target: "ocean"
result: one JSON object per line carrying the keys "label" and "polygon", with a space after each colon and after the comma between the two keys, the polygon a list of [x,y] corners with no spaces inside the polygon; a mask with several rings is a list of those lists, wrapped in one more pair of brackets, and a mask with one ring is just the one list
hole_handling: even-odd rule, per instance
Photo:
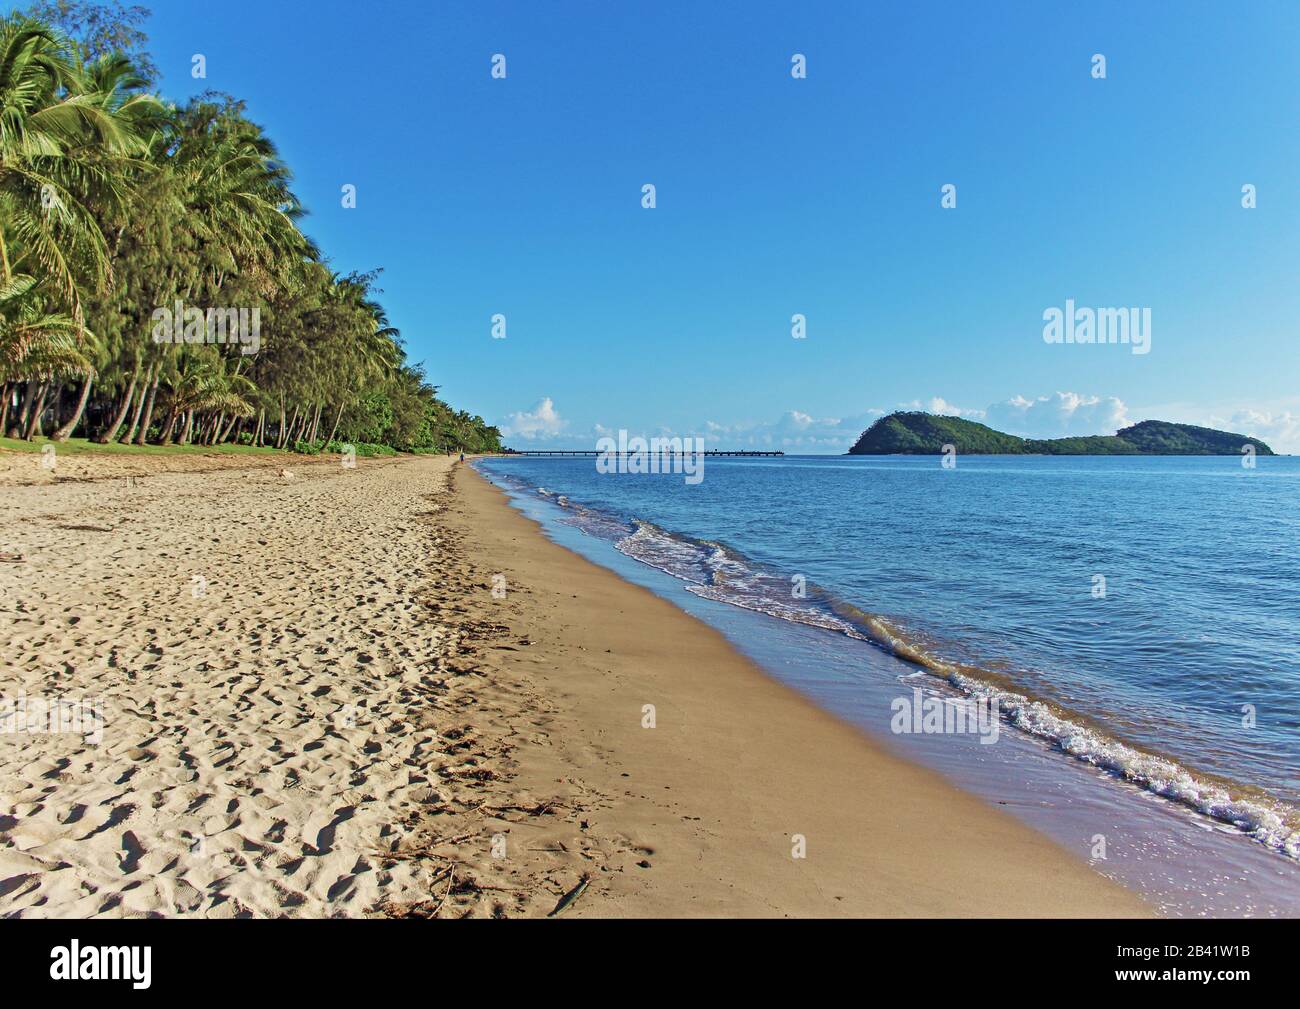
{"label": "ocean", "polygon": [[[702,480],[691,484],[680,474],[600,474],[592,458],[491,457],[475,464],[556,540],[662,595],[721,630],[760,666],[903,754],[937,769],[1089,859],[1099,871],[1141,891],[1166,914],[1294,915],[1300,913],[1300,458],[1260,457],[1247,469],[1238,457],[960,457],[949,470],[938,457],[706,458]],[[997,722],[996,736],[974,730],[976,705]]]}

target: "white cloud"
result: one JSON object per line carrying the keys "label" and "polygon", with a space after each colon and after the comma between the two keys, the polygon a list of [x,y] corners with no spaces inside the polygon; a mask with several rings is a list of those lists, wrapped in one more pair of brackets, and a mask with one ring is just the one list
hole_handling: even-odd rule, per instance
{"label": "white cloud", "polygon": [[[983,422],[1001,431],[1031,437],[1053,437],[1084,434],[1111,434],[1129,423],[1124,402],[1112,397],[1088,396],[1070,392],[1059,392],[1053,395],[1030,398],[1019,396],[983,409],[965,408],[938,396],[898,403],[898,408]],[[775,422],[729,425],[708,421],[703,432],[710,448],[750,448],[812,453],[837,453],[847,451],[866,428],[886,412],[877,408],[850,418],[818,418],[798,410],[789,410]]]}
{"label": "white cloud", "polygon": [[551,439],[561,435],[569,422],[561,417],[550,397],[545,397],[536,404],[532,411],[522,411],[509,414],[501,428],[503,436],[531,441]]}
{"label": "white cloud", "polygon": [[850,418],[819,418],[798,410],[789,410],[774,422],[725,425],[712,421],[706,423],[702,432],[708,448],[721,450],[734,449],[778,450],[795,453],[844,453],[865,429],[885,411],[873,409]]}
{"label": "white cloud", "polygon": [[1029,398],[1018,395],[1006,401],[991,405],[985,412],[985,423],[997,430],[1025,437],[1042,438],[1088,435],[1109,435],[1130,424],[1127,405],[1116,397],[1105,397],[1058,391],[1052,395]]}
{"label": "white cloud", "polygon": [[923,402],[917,399],[907,403],[899,403],[899,409],[916,411],[918,410],[941,416],[961,417],[968,419],[979,420],[984,417],[986,411],[975,409],[965,409],[950,403],[941,397],[932,397],[927,401]]}
{"label": "white cloud", "polygon": [[[1201,425],[1259,438],[1279,452],[1300,454],[1300,405],[1290,401],[1266,404],[1266,408],[1219,407],[1203,411],[1181,403],[1146,409],[1133,408],[1117,397],[1058,391],[1050,395],[1016,396],[983,409],[964,408],[937,396],[897,404],[899,409],[918,410],[984,422],[996,430],[1026,437],[1046,438],[1089,435],[1109,435],[1139,420],[1154,419]],[[703,435],[709,450],[780,450],[792,454],[837,454],[846,452],[863,432],[887,411],[875,408],[847,418],[821,417],[793,408],[774,421],[727,424],[714,421],[681,432],[682,436]],[[573,432],[548,396],[537,403],[533,409],[510,414],[502,425],[503,435],[516,442],[549,441],[572,447],[591,448],[600,436],[615,436],[618,432],[597,422],[588,432]],[[661,425],[657,430],[631,430],[632,436],[672,436],[677,432]]]}
{"label": "white cloud", "polygon": [[1276,412],[1247,409],[1236,410],[1225,422],[1213,417],[1206,425],[1260,439],[1276,452],[1291,454],[1300,454],[1300,415],[1289,410]]}
{"label": "white cloud", "polygon": [[1277,452],[1287,454],[1300,454],[1300,398],[1289,397],[1270,401],[1257,401],[1248,406],[1239,403],[1221,402],[1209,406],[1179,402],[1161,404],[1129,410],[1136,419],[1156,419],[1202,426],[1261,439]]}

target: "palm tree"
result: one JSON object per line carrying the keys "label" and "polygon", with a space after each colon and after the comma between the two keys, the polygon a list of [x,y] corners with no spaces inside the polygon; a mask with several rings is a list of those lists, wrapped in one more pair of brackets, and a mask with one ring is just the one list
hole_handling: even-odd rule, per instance
{"label": "palm tree", "polygon": [[223,415],[249,417],[254,411],[250,398],[256,387],[245,377],[228,373],[219,360],[205,347],[186,359],[165,398],[169,413],[162,426],[161,443],[171,443],[173,428],[184,418],[185,426],[178,441],[182,444],[190,442],[196,421],[211,428],[201,440],[207,443],[215,443]]}
{"label": "palm tree", "polygon": [[[51,403],[57,415],[70,380],[81,379],[75,406],[53,436],[66,439],[89,413],[101,441],[192,440],[215,444],[238,438],[246,418],[258,415],[250,440],[316,444],[339,437],[376,440],[403,449],[439,443],[495,448],[500,435],[478,417],[452,410],[406,355],[399,335],[378,299],[377,272],[337,275],[297,225],[304,211],[291,189],[292,177],[269,138],[234,99],[204,96],[176,109],[151,97],[131,61],[113,48],[140,43],[129,22],[87,34],[82,48],[42,22],[15,14],[0,19],[0,430],[33,437]],[[231,344],[159,344],[150,339],[153,313],[178,301],[186,306],[257,308],[264,323],[260,352],[251,358]]]}
{"label": "palm tree", "polygon": [[[79,345],[87,339],[82,306],[83,287],[103,284],[109,276],[108,249],[94,209],[119,206],[126,193],[121,161],[143,150],[145,131],[158,106],[154,100],[133,92],[142,83],[122,56],[106,56],[83,69],[74,46],[67,39],[32,19],[13,17],[0,24],[0,282],[8,293],[4,309],[11,314],[0,323],[0,353],[11,381],[28,378],[30,402],[32,376],[39,370],[47,384],[54,376],[47,361],[25,361],[31,346],[20,337],[34,333],[30,304],[37,286],[49,286],[69,311]],[[83,375],[81,394],[72,419],[54,434],[65,439],[81,417],[94,372],[81,348],[74,357],[63,352],[58,360],[78,370],[58,373]],[[37,413],[28,431],[38,430],[48,385],[30,407]]]}
{"label": "palm tree", "polygon": [[[134,155],[144,153],[155,137],[162,135],[165,111],[161,103],[143,91],[146,81],[136,71],[130,61],[120,54],[104,54],[85,67],[86,92],[104,112],[115,118],[137,142],[131,154],[115,151],[105,151],[90,147],[80,152],[82,159],[98,166],[105,184],[99,185],[94,206],[97,223],[102,231],[116,237],[110,243],[110,276],[112,267],[112,256],[125,230],[126,205],[124,195],[133,195],[134,189],[149,173],[151,167]],[[92,367],[83,371],[83,379],[75,408],[67,421],[51,434],[51,440],[65,441],[80,422],[96,373]]]}
{"label": "palm tree", "polygon": [[4,391],[4,402],[0,412],[0,432],[4,432],[11,398],[9,383],[26,382],[25,396],[11,432],[12,437],[28,437],[37,432],[51,380],[69,375],[93,370],[79,349],[79,339],[82,329],[68,315],[49,311],[43,303],[36,279],[26,274],[19,274],[0,284],[0,378]]}
{"label": "palm tree", "polygon": [[[141,229],[125,247],[141,286],[151,292],[149,304],[137,307],[136,357],[146,361],[145,382],[139,386],[137,404],[150,402],[160,387],[169,403],[183,398],[183,391],[169,386],[182,378],[175,347],[155,347],[146,340],[144,321],[155,307],[174,303],[265,307],[302,283],[303,264],[315,256],[315,249],[296,227],[302,208],[290,189],[291,175],[260,128],[243,117],[241,105],[199,99],[174,113],[167,134],[155,139],[148,156],[156,174],[144,188],[143,198],[150,204],[148,220],[138,219],[132,226]],[[142,424],[132,424],[126,439],[144,443],[149,427],[147,405]],[[228,352],[221,365],[233,374],[239,365],[238,352]],[[155,254],[159,246],[168,249],[165,257]]]}
{"label": "palm tree", "polygon": [[0,26],[0,193],[9,235],[0,238],[0,279],[8,281],[22,258],[40,266],[75,305],[77,298],[77,256],[88,256],[91,273],[98,277],[108,274],[107,248],[88,201],[122,199],[123,183],[115,158],[142,152],[144,139],[138,130],[152,99],[123,96],[133,80],[121,57],[105,57],[88,73],[79,65],[74,45],[51,29],[27,18],[12,18]]}

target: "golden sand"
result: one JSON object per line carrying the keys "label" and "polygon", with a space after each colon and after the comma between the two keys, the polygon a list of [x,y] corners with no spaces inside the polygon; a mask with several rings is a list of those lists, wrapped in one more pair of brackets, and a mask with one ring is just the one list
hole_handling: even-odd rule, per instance
{"label": "golden sand", "polygon": [[103,740],[71,732],[0,734],[0,916],[543,916],[772,916],[1139,915],[1146,906],[1031,829],[882,748],[766,676],[713,631],[666,602],[552,543],[477,474],[440,456],[359,462],[247,456],[79,456],[39,473],[37,457],[3,454],[0,474],[0,622],[5,638],[0,696],[102,702]]}

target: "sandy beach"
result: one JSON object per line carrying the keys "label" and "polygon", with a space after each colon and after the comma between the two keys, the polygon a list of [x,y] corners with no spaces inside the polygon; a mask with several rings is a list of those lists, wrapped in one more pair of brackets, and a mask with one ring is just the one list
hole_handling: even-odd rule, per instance
{"label": "sandy beach", "polygon": [[1150,913],[1143,903],[1029,828],[882,748],[766,676],[715,632],[668,603],[552,543],[479,475],[440,456],[361,461],[349,470],[334,457],[236,456],[76,456],[42,472],[38,456],[0,455],[0,625],[4,625],[3,696],[102,702],[102,740],[74,732],[0,733],[0,916],[169,916],[1130,916]]}

